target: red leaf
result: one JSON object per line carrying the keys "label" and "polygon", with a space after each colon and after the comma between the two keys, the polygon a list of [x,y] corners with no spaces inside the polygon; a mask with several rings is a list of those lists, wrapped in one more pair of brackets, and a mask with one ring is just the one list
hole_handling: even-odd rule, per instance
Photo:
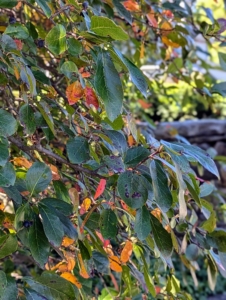
{"label": "red leaf", "polygon": [[99,105],[97,97],[95,93],[92,88],[88,87],[86,87],[84,91],[85,95],[86,102],[88,106],[93,105],[97,110],[99,106]]}
{"label": "red leaf", "polygon": [[15,39],[14,41],[16,44],[18,50],[22,50],[23,46],[23,42],[22,44],[21,40]]}
{"label": "red leaf", "polygon": [[96,192],[94,196],[94,199],[96,199],[104,192],[106,184],[106,180],[105,179],[101,179],[99,184],[96,190]]}

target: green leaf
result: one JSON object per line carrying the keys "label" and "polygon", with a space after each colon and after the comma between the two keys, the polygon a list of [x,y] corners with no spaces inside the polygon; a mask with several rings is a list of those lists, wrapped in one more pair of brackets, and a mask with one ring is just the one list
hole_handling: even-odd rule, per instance
{"label": "green leaf", "polygon": [[14,185],[16,178],[16,174],[12,164],[8,162],[9,163],[6,163],[4,167],[0,168],[0,186],[3,187],[8,187],[12,185]]}
{"label": "green leaf", "polygon": [[91,19],[91,31],[100,36],[107,37],[111,36],[110,37],[115,40],[126,40],[128,39],[128,35],[127,34],[121,27],[117,25],[111,20],[105,17],[93,16]]}
{"label": "green leaf", "polygon": [[0,283],[1,281],[0,288],[0,298],[1,296],[2,295],[3,295],[5,290],[7,286],[7,281],[6,274],[2,271],[0,271]]}
{"label": "green leaf", "polygon": [[30,68],[26,66],[26,67],[21,69],[20,74],[21,79],[27,86],[27,87],[30,91],[32,96],[36,96],[37,95],[36,86],[36,80]]}
{"label": "green leaf", "polygon": [[137,164],[141,162],[145,159],[150,155],[150,151],[147,149],[141,146],[137,146],[139,147],[130,148],[127,150],[126,155],[124,161],[124,162],[127,166],[132,167],[136,166]]}
{"label": "green leaf", "polygon": [[8,81],[7,77],[3,74],[0,74],[0,86],[6,86],[8,82]]}
{"label": "green leaf", "polygon": [[23,279],[28,285],[30,287],[40,295],[49,300],[72,300],[76,299],[75,292],[75,286],[65,279],[53,273],[49,272],[43,272],[41,276],[36,276],[34,279],[30,277],[24,277]]}
{"label": "green leaf", "polygon": [[24,288],[25,296],[26,296],[26,300],[44,300],[47,299],[42,297],[44,296],[42,296],[31,289],[29,288]]}
{"label": "green leaf", "polygon": [[34,71],[32,72],[36,80],[40,82],[41,83],[48,85],[51,85],[50,79],[41,71],[39,70],[34,70],[36,71],[32,70]]}
{"label": "green leaf", "polygon": [[69,238],[74,239],[74,240],[78,238],[78,235],[77,231],[75,227],[72,223],[69,218],[62,213],[60,211],[56,210],[56,214],[60,221],[64,232],[64,235],[68,236]]}
{"label": "green leaf", "polygon": [[64,62],[60,69],[60,72],[64,74],[64,75],[70,79],[71,79],[71,78],[73,74],[74,73],[78,73],[78,69],[75,63],[71,61],[67,61],[65,62]]}
{"label": "green leaf", "polygon": [[110,139],[111,143],[105,143],[110,151],[115,155],[117,155],[119,154],[123,156],[127,150],[127,143],[124,135],[120,132],[118,132],[114,130],[105,130],[104,132],[109,139]]}
{"label": "green leaf", "polygon": [[29,31],[28,30],[24,25],[19,24],[15,24],[11,25],[11,23],[6,29],[4,32],[4,34],[6,34],[15,38],[19,39],[24,40],[28,39],[29,35]]}
{"label": "green leaf", "polygon": [[103,254],[95,250],[92,253],[92,258],[94,262],[96,268],[98,272],[99,272],[103,274],[109,274],[110,271],[109,266],[109,261],[106,255]]}
{"label": "green leaf", "polygon": [[15,7],[18,3],[17,0],[9,0],[11,1],[5,0],[0,0],[0,8],[11,8]]}
{"label": "green leaf", "polygon": [[103,239],[115,238],[118,229],[117,228],[117,218],[114,212],[110,209],[106,209],[102,211],[100,217],[100,228],[102,235],[105,238]]}
{"label": "green leaf", "polygon": [[201,198],[205,197],[209,195],[213,192],[215,188],[214,184],[213,184],[210,182],[204,182],[200,187],[200,196],[199,194],[200,198]]}
{"label": "green leaf", "polygon": [[210,91],[213,95],[213,93],[217,93],[224,97],[226,97],[226,82],[222,82],[220,83],[214,84],[211,89]]}
{"label": "green leaf", "polygon": [[38,206],[39,206],[39,211],[41,215],[43,224],[44,231],[50,243],[57,247],[59,247],[61,244],[64,234],[64,232],[62,224],[58,216],[56,211],[52,206],[48,206],[44,203],[41,201]]}
{"label": "green leaf", "polygon": [[54,124],[52,116],[50,112],[50,110],[46,102],[42,101],[38,102],[36,102],[36,104],[42,116],[46,122],[54,136],[56,136],[55,130],[54,128]]}
{"label": "green leaf", "polygon": [[1,137],[0,135],[0,166],[4,166],[7,162],[8,161],[9,153],[8,146],[9,148],[8,141],[5,137]]}
{"label": "green leaf", "polygon": [[20,205],[22,202],[22,197],[20,193],[16,187],[15,186],[11,186],[7,188],[8,187],[5,187],[3,188],[9,199],[14,201],[16,204]]}
{"label": "green leaf", "polygon": [[[95,230],[95,229],[99,228],[99,223],[100,217],[99,213],[93,212],[89,217],[85,225],[85,227],[86,227],[91,230]],[[85,218],[87,214],[84,214],[83,217]]]}
{"label": "green leaf", "polygon": [[17,130],[17,123],[13,116],[8,112],[2,109],[0,109],[0,136],[5,136],[5,137],[13,135]]}
{"label": "green leaf", "polygon": [[54,198],[45,198],[41,200],[41,203],[43,203],[48,206],[52,206],[53,207],[65,215],[68,216],[72,213],[73,209],[73,206],[70,204],[62,200]]}
{"label": "green leaf", "polygon": [[125,167],[124,165],[121,157],[110,155],[106,155],[108,156],[104,156],[103,160],[104,164],[106,164],[109,170],[115,173],[121,173],[125,171]]}
{"label": "green leaf", "polygon": [[157,204],[163,212],[167,212],[171,206],[173,201],[171,193],[168,187],[168,180],[164,169],[161,162],[154,160],[153,159],[150,165],[150,172],[152,180],[154,194],[155,200]]}
{"label": "green leaf", "polygon": [[151,229],[150,218],[150,214],[146,207],[147,206],[142,206],[142,208],[138,209],[136,213],[135,223],[134,225],[134,229],[136,233],[138,238],[141,240],[145,240],[150,233]]}
{"label": "green leaf", "polygon": [[52,53],[56,55],[60,55],[61,54],[67,50],[66,37],[66,31],[64,26],[60,24],[58,24],[50,30],[45,39],[45,43],[47,47]]}
{"label": "green leaf", "polygon": [[159,250],[164,257],[167,257],[171,255],[173,248],[172,240],[171,239],[171,235],[164,229],[162,225],[157,218],[156,218],[151,214],[150,213],[151,226],[154,239],[157,246]]}
{"label": "green leaf", "polygon": [[87,139],[83,137],[76,137],[68,140],[67,145],[66,145],[68,157],[71,163],[76,164],[80,164],[86,161],[90,158],[89,151],[89,145]]}
{"label": "green leaf", "polygon": [[226,71],[226,54],[221,52],[218,52],[218,55],[221,68],[225,71]]}
{"label": "green leaf", "polygon": [[19,114],[20,122],[25,125],[25,129],[27,134],[31,134],[30,135],[34,133],[36,129],[36,125],[35,121],[34,112],[30,105],[26,104],[25,104],[23,105],[22,105],[19,111]]}
{"label": "green leaf", "polygon": [[34,259],[39,265],[43,269],[46,262],[47,262],[50,250],[50,246],[48,241],[43,230],[43,226],[38,216],[36,214],[33,219],[32,217],[33,223],[29,229],[28,240],[29,238],[29,246],[31,253],[31,254]]}
{"label": "green leaf", "polygon": [[102,99],[103,100],[107,115],[110,121],[114,121],[120,114],[122,109],[123,91],[121,81],[118,73],[108,53],[104,50],[100,50],[97,59],[97,69],[96,74],[94,80],[94,84],[97,92]]}
{"label": "green leaf", "polygon": [[1,259],[13,253],[17,250],[18,242],[15,234],[8,234],[0,237],[0,259]]}
{"label": "green leaf", "polygon": [[25,178],[27,190],[31,193],[31,195],[40,193],[41,192],[47,188],[52,179],[52,174],[50,168],[44,163],[39,162],[35,162],[29,169],[26,175],[26,180]]}
{"label": "green leaf", "polygon": [[71,202],[71,200],[67,189],[65,185],[62,181],[55,181],[57,180],[53,181],[53,184],[56,195],[56,198],[60,199],[70,204]]}
{"label": "green leaf", "polygon": [[170,73],[174,73],[180,71],[180,70],[183,66],[183,59],[178,57],[179,58],[175,58],[171,64],[170,62],[170,66],[169,64],[167,72]]}
{"label": "green leaf", "polygon": [[120,52],[118,49],[114,48],[114,51],[118,57],[123,63],[126,67],[129,72],[131,80],[134,84],[140,91],[143,95],[145,97],[147,96],[147,92],[148,86],[145,77],[140,69]]}
{"label": "green leaf", "polygon": [[120,1],[121,0],[113,0],[113,3],[117,10],[120,16],[124,18],[131,26],[132,24],[132,18],[131,13],[127,10],[126,9],[122,4]]}
{"label": "green leaf", "polygon": [[148,191],[147,187],[145,183],[145,178],[142,176],[137,174],[130,171],[126,171],[119,176],[117,186],[120,197],[124,200],[126,204],[132,208],[141,208],[146,201],[148,196]]}
{"label": "green leaf", "polygon": [[71,55],[76,56],[80,55],[81,53],[82,55],[82,48],[83,50],[82,43],[74,38],[70,38],[68,41],[68,51]]}
{"label": "green leaf", "polygon": [[49,0],[36,0],[36,3],[41,7],[45,14],[48,18],[51,16],[51,12],[52,13],[50,8],[48,4]]}
{"label": "green leaf", "polygon": [[186,257],[189,261],[196,261],[198,257],[199,253],[199,249],[197,245],[193,244],[192,244],[188,245],[188,246],[185,253]]}
{"label": "green leaf", "polygon": [[3,34],[1,37],[1,45],[3,50],[8,52],[9,51],[13,50],[17,50],[17,46],[15,42],[9,35]]}
{"label": "green leaf", "polygon": [[189,145],[185,144],[183,144],[184,149],[184,153],[192,157],[197,161],[205,168],[210,172],[215,175],[219,178],[219,173],[215,163],[208,153],[196,146]]}
{"label": "green leaf", "polygon": [[[2,294],[0,289],[0,292],[1,300],[6,300],[17,299],[18,293],[17,287],[15,279],[9,276],[7,276],[7,284],[6,288],[5,288],[3,293]],[[0,282],[2,283],[2,281],[0,278]]]}

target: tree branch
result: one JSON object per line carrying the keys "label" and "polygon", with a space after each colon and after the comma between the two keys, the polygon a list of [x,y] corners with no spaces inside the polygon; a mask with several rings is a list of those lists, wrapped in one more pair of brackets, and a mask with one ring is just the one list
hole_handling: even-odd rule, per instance
{"label": "tree branch", "polygon": [[46,154],[45,155],[54,159],[60,163],[68,165],[71,168],[76,171],[77,171],[89,174],[95,176],[99,178],[105,178],[97,173],[96,171],[90,170],[81,166],[77,165],[75,165],[71,163],[65,159],[51,151],[45,148],[41,145],[39,144],[31,146],[27,146],[20,140],[12,136],[7,138],[10,139],[8,140],[31,157],[30,151],[38,150],[40,153]]}

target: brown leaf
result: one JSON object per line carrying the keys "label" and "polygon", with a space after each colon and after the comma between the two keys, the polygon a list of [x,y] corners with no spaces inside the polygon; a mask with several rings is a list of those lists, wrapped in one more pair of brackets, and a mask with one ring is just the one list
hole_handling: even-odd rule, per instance
{"label": "brown leaf", "polygon": [[76,188],[71,188],[68,190],[70,198],[73,204],[73,206],[79,206],[79,194]]}
{"label": "brown leaf", "polygon": [[75,81],[66,88],[66,95],[68,99],[69,104],[72,105],[76,103],[78,101],[83,97],[84,91],[79,81]]}

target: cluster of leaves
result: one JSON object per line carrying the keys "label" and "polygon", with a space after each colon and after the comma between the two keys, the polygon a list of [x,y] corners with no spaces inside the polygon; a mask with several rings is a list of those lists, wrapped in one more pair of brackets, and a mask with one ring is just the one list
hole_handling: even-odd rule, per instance
{"label": "cluster of leaves", "polygon": [[[79,3],[74,0],[60,1],[32,1],[0,0],[0,7],[8,24],[2,30],[0,49],[0,105],[0,185],[3,198],[0,205],[0,257],[3,261],[0,273],[1,279],[0,292],[2,299],[90,299],[94,297],[101,299],[139,299],[143,297],[163,299],[167,296],[177,299],[192,299],[189,295],[180,289],[180,284],[175,275],[172,255],[176,255],[190,272],[196,285],[197,257],[202,256],[205,261],[210,287],[214,289],[218,268],[225,277],[226,259],[226,231],[216,228],[216,214],[211,204],[205,199],[213,190],[212,185],[197,177],[189,163],[200,165],[218,177],[218,171],[211,157],[199,148],[188,144],[160,142],[146,133],[137,129],[134,118],[125,107],[123,89],[129,79],[144,97],[150,95],[153,84],[128,57],[119,50],[133,36],[143,32],[133,19],[148,26],[147,34],[155,34],[165,51],[180,48],[187,49],[186,29],[181,24],[181,18],[188,18],[187,7],[182,9],[177,0],[173,4],[166,2],[160,7],[130,0],[122,2],[116,0],[103,2],[98,1]],[[205,37],[218,37],[225,25],[221,22],[214,25],[219,29],[199,29]],[[175,58],[169,66],[169,73],[173,73],[181,58]],[[26,272],[20,262],[21,256],[25,257]],[[203,220],[198,220],[197,213],[203,213]],[[144,44],[141,40],[140,54],[144,49]],[[37,266],[30,271],[29,264]],[[160,264],[164,272],[159,271]],[[151,263],[156,260],[156,267]]]}

